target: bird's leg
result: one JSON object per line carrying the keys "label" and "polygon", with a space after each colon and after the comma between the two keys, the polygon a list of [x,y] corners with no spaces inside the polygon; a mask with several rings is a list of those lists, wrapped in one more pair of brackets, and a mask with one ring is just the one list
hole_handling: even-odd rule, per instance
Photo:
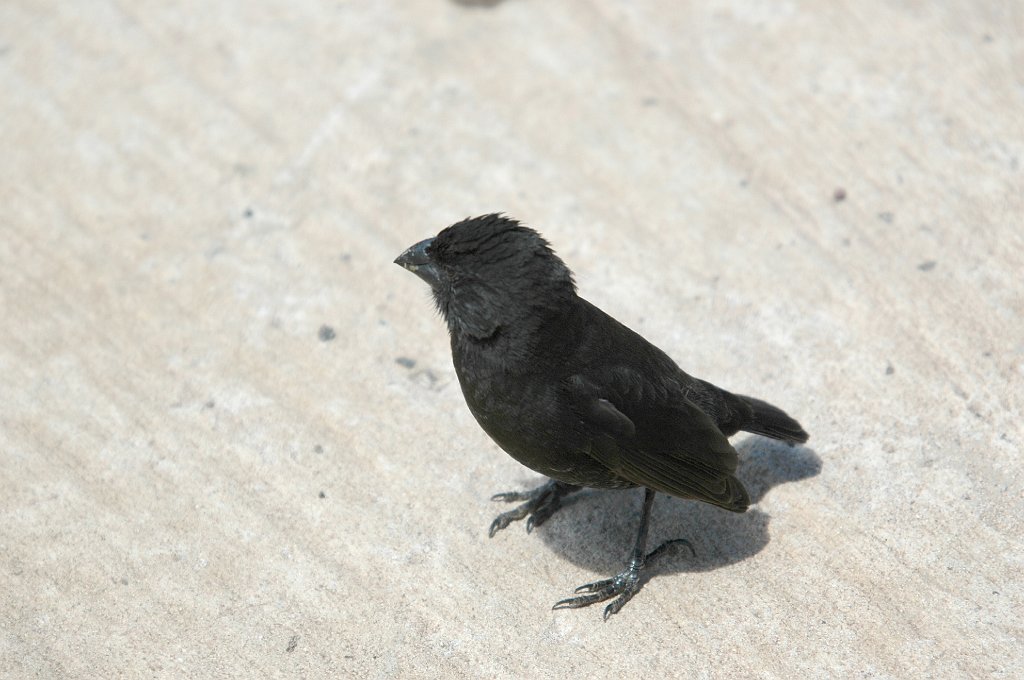
{"label": "bird's leg", "polygon": [[584,594],[562,600],[554,605],[553,609],[578,608],[616,597],[604,610],[604,619],[606,620],[621,609],[641,587],[639,576],[645,565],[657,558],[668,548],[680,544],[685,545],[693,552],[692,546],[683,539],[676,539],[664,543],[650,553],[645,554],[651,511],[656,491],[646,488],[640,525],[635,545],[626,569],[614,577],[590,583],[579,587],[574,592]]}
{"label": "bird's leg", "polygon": [[489,536],[493,537],[498,531],[507,527],[511,522],[523,519],[529,515],[526,526],[528,532],[544,523],[557,510],[561,507],[561,498],[578,490],[582,487],[561,482],[551,480],[546,483],[528,492],[511,492],[495,494],[490,500],[507,502],[526,501],[512,510],[501,514],[496,517],[489,528]]}

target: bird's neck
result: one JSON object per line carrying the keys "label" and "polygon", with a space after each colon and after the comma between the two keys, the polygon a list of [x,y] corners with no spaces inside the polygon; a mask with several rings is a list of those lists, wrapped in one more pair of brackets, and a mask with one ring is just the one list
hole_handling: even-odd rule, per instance
{"label": "bird's neck", "polygon": [[579,298],[574,297],[569,304],[533,308],[530,313],[516,318],[504,318],[496,324],[494,332],[485,339],[451,329],[451,343],[457,371],[461,366],[487,370],[498,370],[510,376],[536,372],[549,372],[564,364],[577,344],[582,331],[581,325],[583,320]]}

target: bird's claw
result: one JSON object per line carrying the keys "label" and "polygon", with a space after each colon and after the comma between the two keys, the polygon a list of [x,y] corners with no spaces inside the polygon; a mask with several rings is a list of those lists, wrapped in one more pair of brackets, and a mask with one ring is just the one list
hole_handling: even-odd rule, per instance
{"label": "bird's claw", "polygon": [[619,612],[626,603],[641,589],[640,571],[651,562],[661,556],[667,550],[678,545],[685,545],[695,555],[692,545],[686,539],[673,539],[662,544],[639,560],[632,560],[626,570],[613,577],[592,582],[578,587],[573,592],[583,594],[561,600],[554,605],[552,609],[561,609],[580,608],[599,602],[614,598],[606,607],[603,613],[604,621]]}
{"label": "bird's claw", "polygon": [[508,502],[525,501],[522,505],[500,514],[493,520],[488,531],[489,537],[493,537],[497,532],[507,527],[511,523],[528,517],[526,524],[526,530],[529,534],[535,528],[541,525],[555,513],[561,506],[561,497],[579,488],[552,480],[541,486],[527,492],[519,492],[515,491],[495,494],[491,497],[491,501]]}
{"label": "bird's claw", "polygon": [[553,609],[579,608],[610,599],[615,598],[604,610],[603,617],[606,620],[612,615],[618,612],[640,589],[639,577],[642,564],[632,563],[629,568],[614,577],[586,584],[577,588],[574,592],[585,594],[561,600],[554,605]]}
{"label": "bird's claw", "polygon": [[582,585],[578,587],[574,590],[574,593],[579,593],[586,592],[591,593],[600,591],[604,588],[614,584],[617,578],[609,578]]}
{"label": "bird's claw", "polygon": [[527,532],[530,532],[535,525],[539,526],[553,511],[548,512],[546,516],[538,522],[534,520],[534,514],[540,511],[540,501],[536,500],[531,500],[507,512],[499,514],[492,522],[488,531],[489,537],[493,537],[497,532],[507,527],[514,521],[518,521],[530,515],[527,525]]}
{"label": "bird's claw", "polygon": [[533,492],[520,492],[514,491],[512,492],[507,492],[494,494],[491,498],[490,501],[513,502],[526,500],[530,500],[533,496]]}
{"label": "bird's claw", "polygon": [[491,538],[499,531],[505,528],[513,521],[520,518],[511,517],[512,513],[503,513],[495,518],[492,522],[489,528],[488,533]]}

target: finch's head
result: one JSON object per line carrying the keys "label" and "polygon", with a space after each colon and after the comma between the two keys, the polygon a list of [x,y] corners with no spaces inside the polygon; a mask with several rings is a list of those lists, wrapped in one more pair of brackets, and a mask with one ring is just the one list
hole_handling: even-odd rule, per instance
{"label": "finch's head", "polygon": [[430,284],[437,305],[453,333],[465,333],[479,341],[493,337],[502,327],[518,327],[544,317],[544,310],[556,310],[575,295],[575,285],[570,271],[540,234],[503,215],[491,214],[461,221],[443,230],[434,238],[425,240],[407,249],[394,261]]}

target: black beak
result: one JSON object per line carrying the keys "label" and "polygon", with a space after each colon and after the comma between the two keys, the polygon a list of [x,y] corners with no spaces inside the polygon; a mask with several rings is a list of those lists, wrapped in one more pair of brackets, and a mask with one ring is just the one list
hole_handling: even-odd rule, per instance
{"label": "black beak", "polygon": [[394,262],[418,276],[434,288],[440,284],[440,271],[427,252],[434,240],[433,238],[428,238],[410,247],[397,257]]}

